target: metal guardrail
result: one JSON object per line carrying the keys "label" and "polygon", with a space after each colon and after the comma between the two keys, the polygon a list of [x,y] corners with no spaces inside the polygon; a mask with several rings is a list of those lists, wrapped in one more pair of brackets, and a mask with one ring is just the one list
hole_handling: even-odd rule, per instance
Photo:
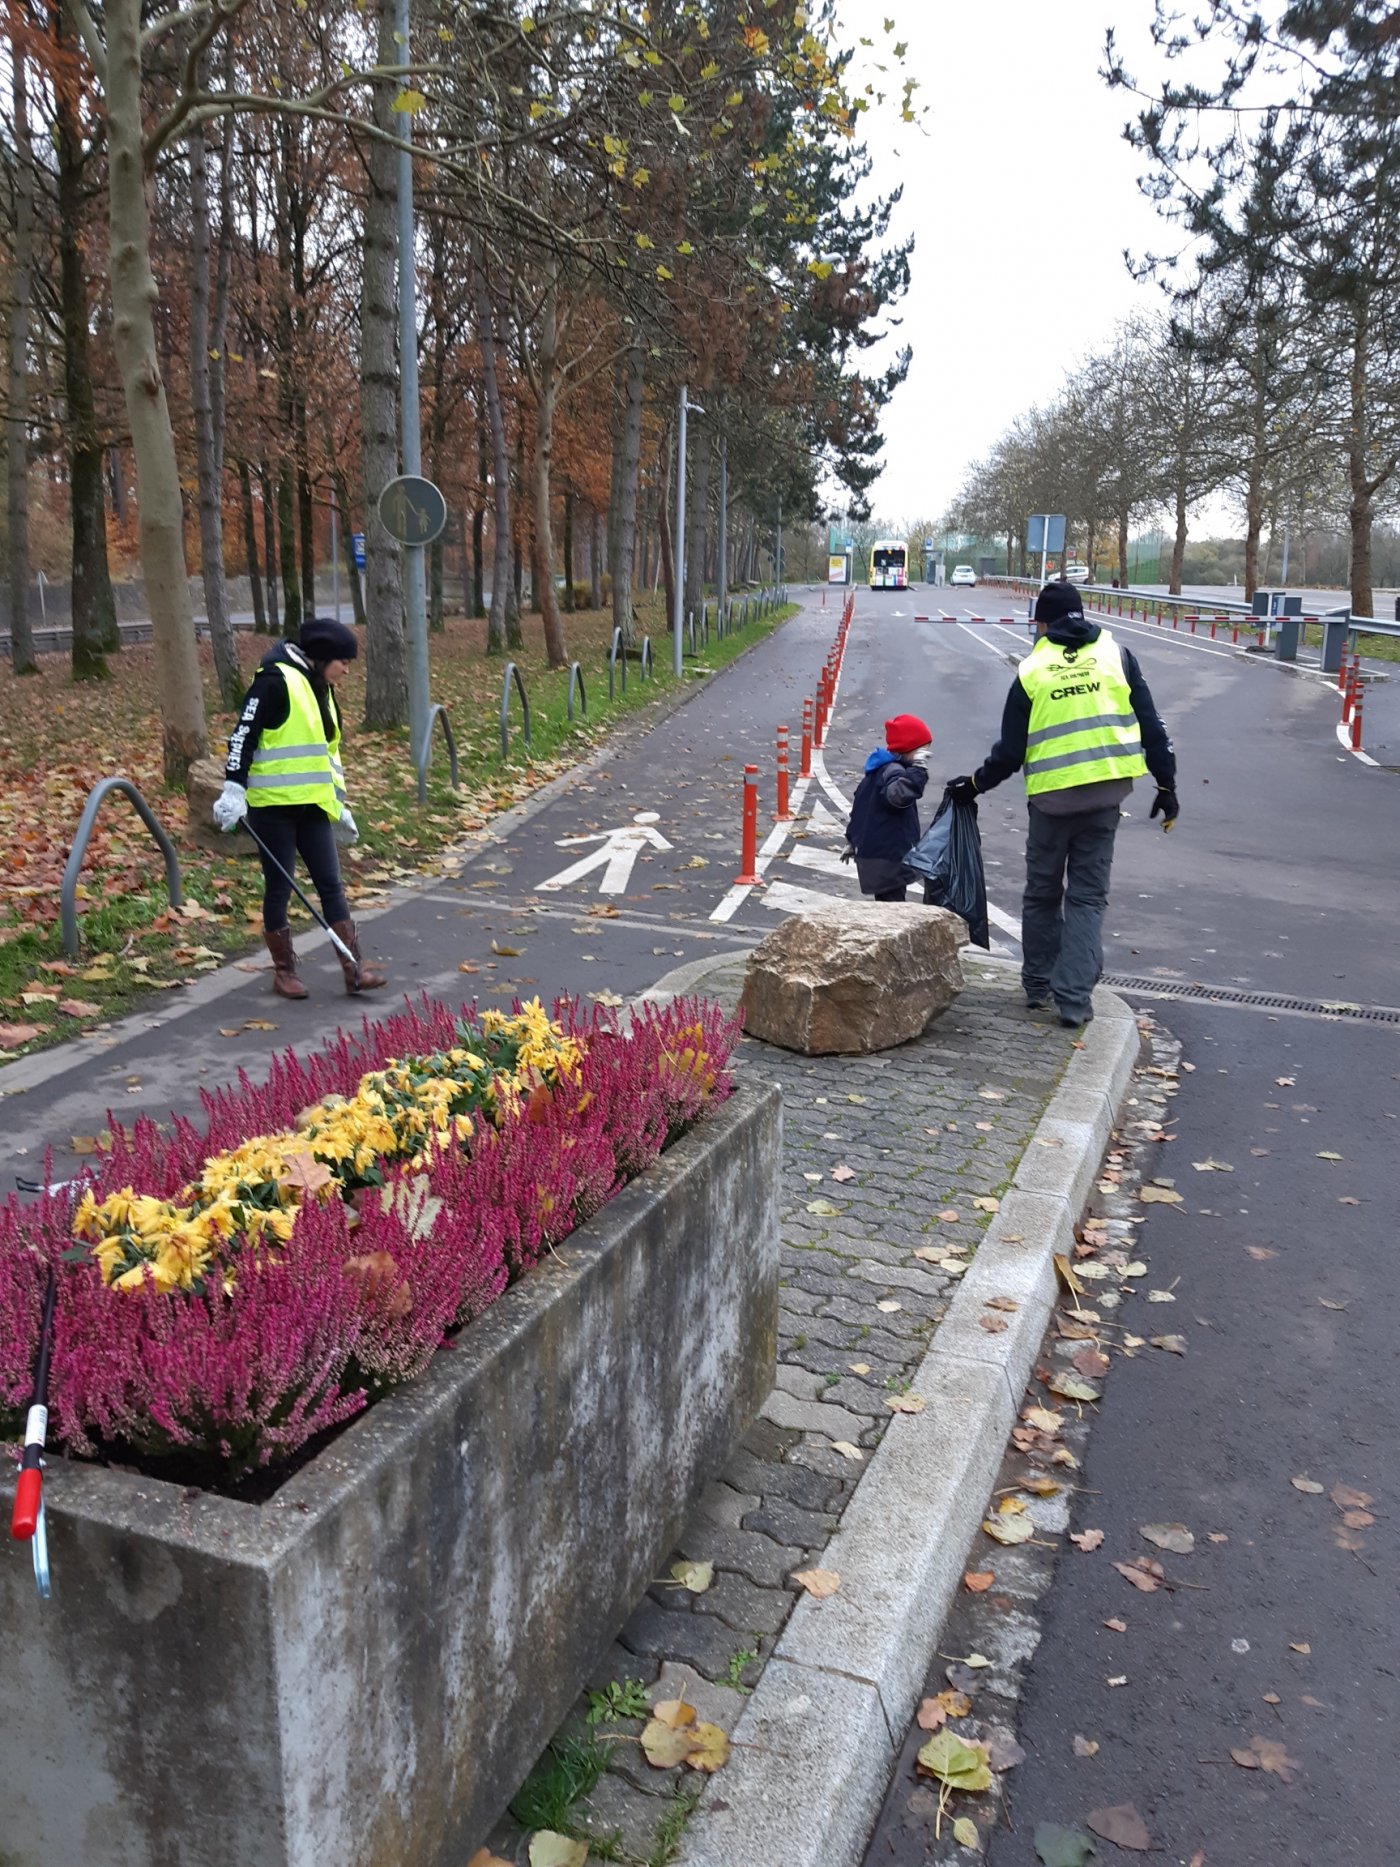
{"label": "metal guardrail", "polygon": [[440,720],[449,758],[450,784],[455,791],[460,788],[458,756],[450,720],[445,706],[435,702],[430,708],[425,727],[423,742],[415,762],[417,777],[417,798],[420,805],[426,802],[427,773],[430,764],[434,727]]}
{"label": "metal guardrail", "polygon": [[508,662],[504,670],[500,710],[500,731],[501,753],[503,760],[509,756],[509,706],[512,678],[520,699],[523,717],[522,726],[522,736],[527,749],[531,744],[531,722],[529,702],[525,687],[517,665],[513,662]]}
{"label": "metal guardrail", "polygon": [[184,899],[180,866],[173,843],[133,782],[122,775],[101,780],[89,794],[76,830],[60,888],[60,916],[65,953],[71,962],[80,957],[81,943],[76,904],[76,890],[87,849],[101,806],[109,794],[117,792],[129,798],[164,858],[169,901],[172,909],[183,907]]}
{"label": "metal guardrail", "polygon": [[576,688],[579,693],[582,713],[587,716],[587,694],[582,665],[576,661],[570,664],[566,708],[567,720],[572,723],[575,717],[574,700]]}

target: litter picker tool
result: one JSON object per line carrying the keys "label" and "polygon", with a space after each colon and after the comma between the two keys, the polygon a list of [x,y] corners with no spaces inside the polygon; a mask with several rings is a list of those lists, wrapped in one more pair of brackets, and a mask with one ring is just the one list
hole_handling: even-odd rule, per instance
{"label": "litter picker tool", "polygon": [[316,923],[320,925],[343,960],[353,968],[358,991],[360,975],[360,960],[311,903],[295,879],[270,850],[251,825],[248,816],[244,815],[240,821],[265,858],[287,882],[292,891]]}
{"label": "litter picker tool", "polygon": [[55,1269],[50,1266],[44,1298],[35,1368],[33,1396],[27,1415],[23,1453],[12,1512],[11,1535],[14,1540],[31,1542],[36,1583],[40,1598],[49,1598],[50,1580],[43,1498],[43,1459],[48,1419],[47,1398],[57,1284]]}

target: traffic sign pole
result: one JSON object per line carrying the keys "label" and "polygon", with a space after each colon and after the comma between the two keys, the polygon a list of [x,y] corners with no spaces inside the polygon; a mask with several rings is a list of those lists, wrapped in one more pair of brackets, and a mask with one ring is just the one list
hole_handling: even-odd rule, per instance
{"label": "traffic sign pole", "polygon": [[[402,471],[405,476],[421,476],[420,408],[417,345],[413,177],[411,148],[406,146],[398,153],[398,238]],[[415,766],[420,768],[425,755],[430,706],[426,580],[422,543],[403,544],[404,587],[408,654],[410,743]],[[410,0],[396,0],[396,34],[403,63],[410,64]],[[413,123],[411,111],[401,115],[400,136],[405,145],[411,144]]]}

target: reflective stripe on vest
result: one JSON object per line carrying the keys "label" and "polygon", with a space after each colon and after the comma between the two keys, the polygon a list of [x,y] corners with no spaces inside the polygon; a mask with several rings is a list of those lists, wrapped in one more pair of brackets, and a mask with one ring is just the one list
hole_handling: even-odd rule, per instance
{"label": "reflective stripe on vest", "polygon": [[1105,630],[1093,643],[1069,650],[1044,636],[1019,667],[1020,681],[1032,704],[1024,774],[1028,794],[1145,775],[1139,723],[1134,713],[1119,646]]}
{"label": "reflective stripe on vest", "polygon": [[317,696],[308,678],[299,670],[285,663],[277,664],[289,697],[288,718],[280,727],[264,730],[252,760],[248,785],[249,808],[293,804],[318,804],[332,820],[339,820],[346,797],[339,754],[340,736],[337,730],[328,744]]}

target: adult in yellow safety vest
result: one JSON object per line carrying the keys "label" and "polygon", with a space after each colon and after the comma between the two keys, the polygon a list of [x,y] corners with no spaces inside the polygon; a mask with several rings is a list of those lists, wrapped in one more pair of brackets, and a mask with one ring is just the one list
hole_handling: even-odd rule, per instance
{"label": "adult in yellow safety vest", "polygon": [[292,872],[299,854],[316,889],[324,916],[353,960],[340,953],[347,992],[356,993],[386,985],[386,973],[361,963],[359,942],[342,883],[336,843],[357,841],[358,831],[347,802],[341,758],[341,717],[333,689],[359,651],[352,629],[330,618],[313,617],[302,624],[299,643],[283,642],[263,656],[228,742],[224,789],[211,809],[218,828],[231,833],[247,817],[258,836],[264,876],[264,939],[272,956],[274,992],[287,999],[305,999],[309,993],[299,976],[288,917]]}
{"label": "adult in yellow safety vest", "polygon": [[1027,876],[1022,915],[1022,979],[1029,1008],[1046,1009],[1053,1001],[1063,1025],[1076,1027],[1092,1018],[1092,991],[1102,973],[1102,928],[1120,809],[1135,779],[1150,773],[1158,788],[1150,814],[1169,829],[1179,814],[1174,749],[1134,656],[1097,623],[1085,618],[1079,589],[1059,579],[1040,591],[1033,614],[1038,638],[1007,695],[999,740],[976,773],[951,780],[953,796],[969,802],[1023,768],[1028,802]]}

